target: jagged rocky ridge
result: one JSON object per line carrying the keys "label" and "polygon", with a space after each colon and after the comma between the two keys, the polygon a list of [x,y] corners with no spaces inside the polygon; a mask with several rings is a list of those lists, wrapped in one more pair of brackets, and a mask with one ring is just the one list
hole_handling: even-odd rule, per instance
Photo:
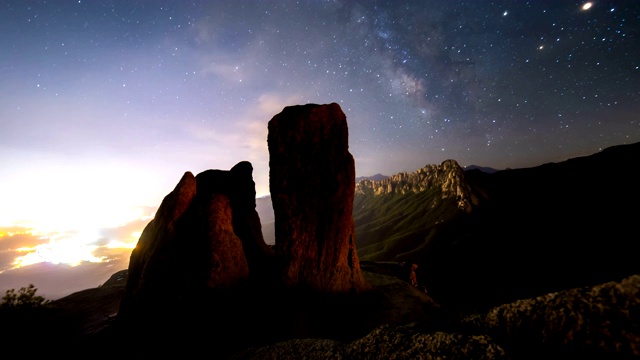
{"label": "jagged rocky ridge", "polygon": [[455,160],[444,160],[440,165],[428,164],[414,172],[410,173],[404,172],[389,176],[381,180],[362,180],[356,183],[356,195],[376,195],[395,194],[420,193],[435,188],[440,188],[440,195],[442,199],[451,198],[455,199],[458,207],[466,212],[471,212],[473,207],[478,205],[479,199],[469,186],[464,179],[464,171]]}
{"label": "jagged rocky ridge", "polygon": [[[640,272],[640,265],[634,257],[640,247],[634,226],[636,214],[628,205],[640,201],[640,188],[635,185],[635,169],[640,158],[640,143],[608,148],[592,155],[525,169],[512,169],[488,173],[479,170],[455,171],[448,177],[432,166],[411,174],[392,176],[397,181],[361,182],[355,186],[365,190],[356,193],[354,209],[359,256],[362,260],[407,262],[417,264],[417,275],[425,290],[439,303],[457,308],[485,310],[490,307],[520,299],[580,286],[587,286],[623,278]],[[460,188],[474,200],[469,211],[463,211],[451,189]],[[621,189],[621,194],[612,193],[612,189]]]}
{"label": "jagged rocky ridge", "polygon": [[362,180],[356,184],[356,194],[354,200],[354,216],[357,234],[357,246],[360,258],[366,260],[420,263],[421,253],[428,252],[434,241],[441,235],[442,229],[455,220],[472,213],[478,206],[481,199],[465,180],[464,172],[455,160],[447,160],[439,165],[428,165],[412,173],[403,172],[378,181]]}

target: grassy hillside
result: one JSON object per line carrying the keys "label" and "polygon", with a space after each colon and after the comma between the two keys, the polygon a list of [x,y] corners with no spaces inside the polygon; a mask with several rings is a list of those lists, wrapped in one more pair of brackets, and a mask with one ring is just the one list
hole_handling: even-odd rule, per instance
{"label": "grassy hillside", "polygon": [[356,244],[360,260],[379,261],[411,261],[417,258],[429,247],[436,235],[442,231],[442,225],[454,220],[464,214],[457,206],[455,200],[450,198],[442,199],[440,187],[434,187],[423,192],[415,193],[377,195],[369,194],[361,194],[354,197],[354,218],[356,230]]}

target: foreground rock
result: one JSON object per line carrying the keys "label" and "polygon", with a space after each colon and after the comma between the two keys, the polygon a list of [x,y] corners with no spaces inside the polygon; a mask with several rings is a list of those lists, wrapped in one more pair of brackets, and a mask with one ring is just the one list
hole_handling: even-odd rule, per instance
{"label": "foreground rock", "polygon": [[298,339],[279,343],[264,347],[248,349],[235,355],[234,360],[281,359],[421,359],[558,359],[562,358],[603,359],[636,359],[640,357],[640,275],[634,275],[617,282],[611,282],[588,288],[578,288],[545,295],[540,297],[522,300],[496,307],[486,313],[465,317],[459,321],[421,322],[400,326],[382,325],[362,338],[349,342],[342,342],[329,339]]}
{"label": "foreground rock", "polygon": [[520,300],[493,308],[485,314],[472,316],[464,319],[463,324],[474,326],[504,344],[509,344],[515,349],[514,355],[522,356],[536,354],[543,358],[549,354],[572,354],[582,358],[623,359],[640,358],[640,275],[633,275],[624,279],[595,286],[578,288],[552,293],[529,299]]}
{"label": "foreground rock", "polygon": [[243,161],[229,170],[208,170],[196,175],[186,172],[173,191],[165,197],[155,217],[144,230],[131,256],[125,293],[120,306],[117,325],[128,336],[159,343],[153,354],[162,354],[164,346],[173,343],[183,347],[197,347],[203,339],[209,339],[216,348],[216,354],[222,356],[245,346],[293,338],[329,336],[344,340],[363,335],[379,324],[380,316],[375,315],[381,296],[366,282],[360,269],[354,239],[353,202],[355,182],[354,159],[348,151],[348,133],[346,117],[337,104],[311,105],[286,107],[269,122],[270,182],[274,212],[275,252],[264,241],[256,208],[256,196],[251,163]]}
{"label": "foreground rock", "polygon": [[270,190],[275,216],[276,252],[283,281],[287,285],[313,289],[322,292],[342,293],[365,290],[368,286],[363,279],[356,250],[353,214],[353,202],[355,187],[355,166],[353,157],[348,150],[348,129],[345,115],[338,104],[333,103],[326,105],[311,104],[287,107],[271,119],[268,125],[268,142],[270,158]]}
{"label": "foreground rock", "polygon": [[242,286],[254,272],[257,277],[264,275],[271,255],[270,250],[262,238],[259,218],[255,209],[255,186],[253,181],[251,163],[240,162],[230,170],[207,170],[195,176],[187,171],[173,191],[165,197],[154,219],[147,225],[131,255],[126,291],[117,317],[124,320],[147,321],[158,316],[156,312],[171,313],[173,309],[180,309],[202,298],[205,293]]}

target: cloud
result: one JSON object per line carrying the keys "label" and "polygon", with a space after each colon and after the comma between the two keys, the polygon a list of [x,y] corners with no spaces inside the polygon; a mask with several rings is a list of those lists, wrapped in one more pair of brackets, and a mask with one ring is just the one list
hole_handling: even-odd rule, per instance
{"label": "cloud", "polygon": [[269,153],[267,144],[268,124],[272,117],[281,112],[286,106],[303,104],[303,98],[298,95],[279,95],[267,92],[257,96],[256,103],[241,109],[234,113],[221,113],[212,121],[192,121],[185,126],[190,139],[181,149],[184,153],[184,157],[190,159],[191,168],[185,169],[196,173],[211,168],[228,170],[240,161],[250,161],[254,168],[254,179],[257,195],[263,195],[268,194]]}
{"label": "cloud", "polygon": [[246,143],[250,148],[261,152],[268,151],[266,140],[268,133],[268,123],[272,118],[283,110],[286,106],[297,105],[302,105],[303,101],[302,97],[297,95],[277,95],[273,93],[265,93],[258,98],[256,107],[249,108],[245,116],[246,120],[243,125],[243,132],[249,134]]}
{"label": "cloud", "polygon": [[242,58],[225,55],[224,56],[208,54],[206,55],[200,55],[200,73],[204,75],[213,75],[222,80],[229,82],[240,83],[250,77],[250,74],[247,67],[244,66]]}
{"label": "cloud", "polygon": [[[98,251],[104,250],[104,248],[110,249],[129,248],[133,248],[139,239],[141,233],[151,220],[159,205],[157,206],[140,207],[142,214],[140,218],[127,223],[121,226],[111,228],[107,228],[99,230],[101,237],[97,242],[100,247]],[[111,251],[107,251],[107,253],[111,253]]]}
{"label": "cloud", "polygon": [[0,274],[2,274],[6,271],[15,268],[15,262],[17,258],[29,252],[29,249],[35,249],[39,246],[46,244],[47,239],[43,238],[41,234],[34,233],[34,229],[16,226],[11,227],[4,227],[0,228]]}
{"label": "cloud", "polygon": [[72,230],[64,232],[40,232],[28,227],[14,226],[0,228],[0,290],[0,294],[9,289],[17,289],[32,283],[49,298],[56,298],[81,290],[98,286],[114,273],[127,268],[132,249],[136,245],[141,233],[157,210],[157,206],[144,206],[137,209],[136,218],[119,226],[92,229],[93,231]]}
{"label": "cloud", "polygon": [[302,97],[297,95],[277,95],[270,93],[266,93],[259,96],[257,106],[249,109],[245,115],[242,125],[242,134],[246,134],[243,142],[249,151],[247,159],[251,162],[254,168],[253,176],[256,187],[256,192],[257,196],[262,196],[269,193],[269,156],[267,140],[268,132],[268,123],[274,116],[282,111],[286,106],[303,104]]}
{"label": "cloud", "polygon": [[0,294],[4,294],[6,290],[13,289],[17,290],[30,284],[34,284],[37,289],[37,294],[43,296],[47,299],[54,300],[78,291],[98,287],[108,280],[110,276],[119,271],[127,268],[128,264],[128,257],[116,261],[105,263],[83,263],[79,266],[73,267],[66,264],[61,264],[41,263],[18,269],[10,270],[0,275]]}
{"label": "cloud", "polygon": [[12,226],[10,227],[0,227],[0,252],[25,247],[32,247],[41,243],[42,241],[39,235],[34,233],[33,229],[19,226]]}
{"label": "cloud", "polygon": [[36,230],[41,233],[55,231],[60,232],[84,229],[94,229],[119,226],[130,221],[138,216],[140,205],[153,205],[161,198],[157,193],[159,184],[164,180],[151,170],[149,164],[154,158],[134,163],[136,159],[104,155],[84,154],[72,157],[36,152],[20,153],[12,160],[13,170],[0,178],[0,197],[7,206],[0,208],[0,226],[18,225]]}

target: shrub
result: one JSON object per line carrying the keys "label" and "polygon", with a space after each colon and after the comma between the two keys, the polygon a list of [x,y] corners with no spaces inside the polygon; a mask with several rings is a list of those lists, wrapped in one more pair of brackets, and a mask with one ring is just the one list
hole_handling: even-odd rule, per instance
{"label": "shrub", "polygon": [[49,303],[50,301],[41,296],[36,295],[37,289],[33,284],[30,284],[26,287],[22,287],[17,293],[14,288],[7,290],[0,303],[0,307],[7,308],[18,308],[22,309],[27,308],[36,308],[41,307]]}

